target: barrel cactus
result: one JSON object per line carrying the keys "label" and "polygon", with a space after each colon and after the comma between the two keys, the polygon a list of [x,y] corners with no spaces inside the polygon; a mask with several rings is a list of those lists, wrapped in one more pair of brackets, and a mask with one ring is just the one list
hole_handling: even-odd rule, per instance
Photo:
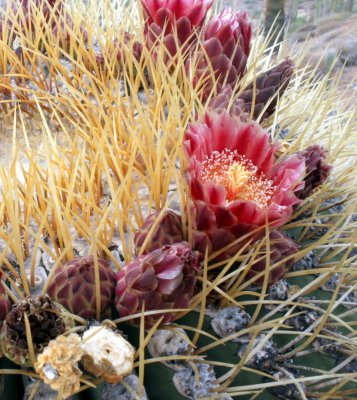
{"label": "barrel cactus", "polygon": [[[344,96],[331,79],[321,77],[301,65],[302,55],[287,44],[274,56],[245,10],[221,10],[212,0],[143,0],[138,2],[29,0],[12,2],[0,16],[1,49],[0,112],[4,136],[15,141],[0,165],[0,237],[1,373],[4,377],[4,399],[173,399],[352,399],[356,397],[356,307],[357,303],[356,234],[356,182],[353,157],[357,142],[355,109],[345,104]],[[12,4],[31,15],[31,24],[14,16]],[[22,29],[36,27],[29,36]]]}

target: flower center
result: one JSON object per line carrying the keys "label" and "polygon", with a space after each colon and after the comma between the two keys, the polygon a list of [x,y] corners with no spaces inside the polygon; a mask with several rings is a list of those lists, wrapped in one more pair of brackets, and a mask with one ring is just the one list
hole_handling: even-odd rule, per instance
{"label": "flower center", "polygon": [[236,150],[232,151],[225,148],[222,152],[215,151],[202,162],[202,171],[200,177],[203,181],[223,185],[226,189],[226,197],[227,201],[241,200],[254,202],[260,208],[266,208],[274,194],[276,189],[271,180],[266,179],[263,173],[259,172],[256,166],[248,159],[244,156],[239,154]]}

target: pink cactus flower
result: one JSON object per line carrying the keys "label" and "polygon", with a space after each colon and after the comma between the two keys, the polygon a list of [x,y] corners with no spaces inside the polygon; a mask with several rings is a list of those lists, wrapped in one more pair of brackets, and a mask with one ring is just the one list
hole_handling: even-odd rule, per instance
{"label": "pink cactus flower", "polygon": [[[207,247],[210,254],[223,248],[242,236],[260,227],[264,230],[266,221],[270,227],[279,227],[288,221],[292,214],[294,205],[300,202],[294,192],[302,188],[305,171],[305,161],[296,155],[277,161],[274,156],[278,146],[270,142],[268,133],[255,123],[245,123],[238,119],[230,117],[226,111],[219,114],[213,113],[205,115],[202,121],[190,125],[185,135],[184,145],[189,161],[187,176],[191,192],[194,227],[194,248],[204,253]],[[238,250],[235,246],[221,254],[221,258],[228,258]]]}

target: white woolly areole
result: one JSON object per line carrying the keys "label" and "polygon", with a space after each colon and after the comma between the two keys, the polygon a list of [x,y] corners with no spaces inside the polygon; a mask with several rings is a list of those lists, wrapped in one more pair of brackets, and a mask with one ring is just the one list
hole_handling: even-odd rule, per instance
{"label": "white woolly areole", "polygon": [[88,372],[91,372],[97,376],[102,376],[106,381],[106,375],[110,375],[109,381],[110,380],[120,381],[122,377],[128,375],[133,369],[135,350],[132,345],[123,338],[123,336],[108,329],[101,326],[94,326],[85,332],[82,339],[82,343],[81,347],[84,355],[91,358],[91,363],[84,366],[92,370]]}

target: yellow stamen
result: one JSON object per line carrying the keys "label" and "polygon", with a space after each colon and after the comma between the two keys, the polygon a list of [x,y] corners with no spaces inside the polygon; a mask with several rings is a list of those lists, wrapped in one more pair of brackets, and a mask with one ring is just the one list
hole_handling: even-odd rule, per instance
{"label": "yellow stamen", "polygon": [[247,184],[252,174],[253,173],[246,169],[243,165],[238,163],[235,163],[229,167],[227,173],[227,189],[233,192],[237,192]]}
{"label": "yellow stamen", "polygon": [[267,207],[275,192],[275,188],[272,181],[265,178],[265,177],[250,160],[234,151],[225,149],[221,152],[214,151],[207,159],[202,162],[202,171],[200,176],[203,181],[209,181],[214,183],[223,185],[226,189],[226,199],[228,202],[236,200],[250,201],[255,203],[259,208],[263,208]]}

